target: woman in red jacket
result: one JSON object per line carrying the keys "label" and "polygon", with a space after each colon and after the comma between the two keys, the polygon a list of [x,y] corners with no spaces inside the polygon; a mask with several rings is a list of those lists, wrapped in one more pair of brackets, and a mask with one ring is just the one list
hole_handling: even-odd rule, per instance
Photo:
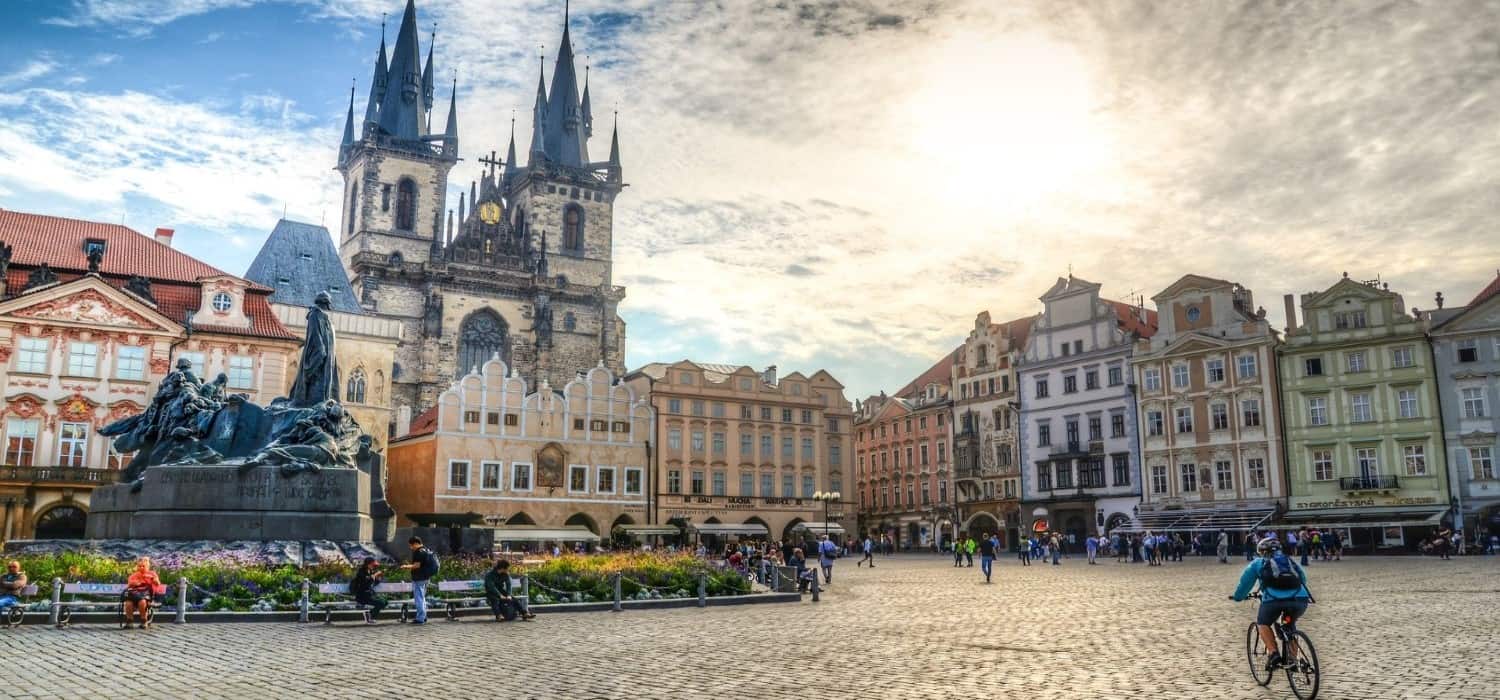
{"label": "woman in red jacket", "polygon": [[165,589],[156,572],[151,569],[151,560],[147,557],[141,557],[137,562],[135,570],[128,577],[123,601],[126,626],[129,626],[133,611],[139,616],[141,630],[146,628],[150,625],[147,614],[154,596],[164,593]]}

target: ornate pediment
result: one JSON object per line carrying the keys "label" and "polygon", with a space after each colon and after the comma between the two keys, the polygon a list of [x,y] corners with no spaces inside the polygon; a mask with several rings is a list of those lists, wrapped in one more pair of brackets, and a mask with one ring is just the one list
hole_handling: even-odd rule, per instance
{"label": "ornate pediment", "polygon": [[30,320],[66,323],[115,328],[128,328],[153,331],[169,330],[159,321],[153,319],[140,310],[131,308],[132,304],[123,298],[113,298],[102,291],[92,286],[86,286],[80,289],[69,289],[64,293],[49,295],[28,304],[26,296],[16,299],[17,304],[6,315]]}

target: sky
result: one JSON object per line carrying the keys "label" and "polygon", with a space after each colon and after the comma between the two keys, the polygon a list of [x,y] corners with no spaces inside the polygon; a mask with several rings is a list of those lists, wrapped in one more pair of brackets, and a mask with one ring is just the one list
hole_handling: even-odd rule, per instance
{"label": "sky", "polygon": [[[1453,305],[1471,298],[1500,268],[1500,187],[1500,3],[973,0],[575,0],[570,11],[575,52],[588,63],[596,123],[592,154],[607,154],[609,113],[617,108],[626,190],[615,203],[615,283],[626,285],[627,365],[684,359],[835,374],[851,400],[903,385],[961,342],[982,309],[1001,320],[1037,313],[1041,293],[1069,271],[1116,299],[1147,299],[1189,272],[1232,280],[1251,288],[1277,328],[1283,324],[1281,296],[1325,289],[1342,276],[1385,280],[1413,306],[1427,309],[1439,289]],[[0,207],[177,231],[175,245],[227,271],[242,273],[281,215],[337,228],[341,182],[333,168],[352,80],[362,107],[385,12],[392,42],[404,0],[9,0],[0,14]],[[540,53],[550,62],[564,24],[562,0],[417,0],[423,30],[436,23],[436,74],[457,81],[461,161],[451,181],[474,179],[480,155],[505,149],[513,114],[524,154]],[[434,124],[446,119],[447,87],[439,87]]]}

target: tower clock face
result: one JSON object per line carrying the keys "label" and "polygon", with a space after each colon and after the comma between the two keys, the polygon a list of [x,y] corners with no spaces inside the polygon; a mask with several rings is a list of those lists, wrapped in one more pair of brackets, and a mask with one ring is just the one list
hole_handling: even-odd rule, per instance
{"label": "tower clock face", "polygon": [[478,212],[481,219],[485,223],[493,225],[499,222],[501,218],[501,209],[499,205],[493,202],[486,202],[480,205]]}

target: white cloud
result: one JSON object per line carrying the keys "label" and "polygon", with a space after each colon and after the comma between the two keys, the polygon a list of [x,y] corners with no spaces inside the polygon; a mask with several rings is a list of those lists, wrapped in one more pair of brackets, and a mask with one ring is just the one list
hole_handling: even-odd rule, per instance
{"label": "white cloud", "polygon": [[0,75],[0,88],[13,88],[27,84],[54,71],[57,67],[56,63],[45,57],[41,57],[27,62],[15,71]]}

